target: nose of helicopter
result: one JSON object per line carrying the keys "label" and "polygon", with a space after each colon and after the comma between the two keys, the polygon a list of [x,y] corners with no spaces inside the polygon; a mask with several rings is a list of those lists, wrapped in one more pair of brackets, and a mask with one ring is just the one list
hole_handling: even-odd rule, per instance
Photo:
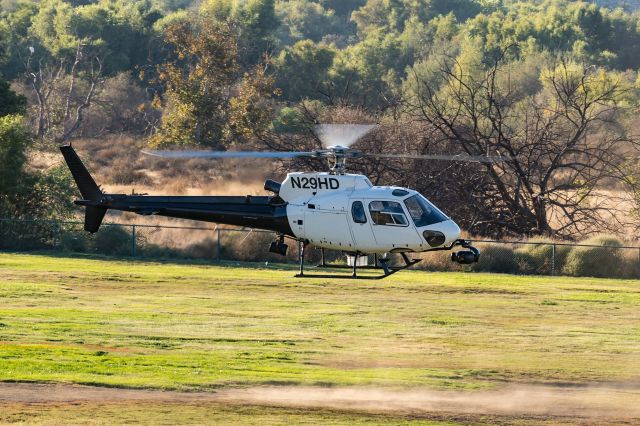
{"label": "nose of helicopter", "polygon": [[459,238],[461,231],[458,225],[451,219],[430,225],[420,229],[419,231],[430,246],[435,248],[439,246],[448,245],[452,243]]}
{"label": "nose of helicopter", "polygon": [[452,243],[460,237],[461,230],[459,226],[452,220],[448,220],[444,222],[445,231],[441,231],[446,235],[446,243],[447,245]]}

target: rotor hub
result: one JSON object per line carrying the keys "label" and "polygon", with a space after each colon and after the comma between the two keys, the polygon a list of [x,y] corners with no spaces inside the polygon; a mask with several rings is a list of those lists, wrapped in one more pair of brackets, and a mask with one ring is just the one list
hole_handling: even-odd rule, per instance
{"label": "rotor hub", "polygon": [[331,174],[342,175],[346,174],[346,159],[349,158],[354,159],[363,157],[364,155],[363,151],[354,150],[344,146],[338,145],[328,147],[325,149],[314,151],[315,156],[325,158],[328,160],[330,172]]}

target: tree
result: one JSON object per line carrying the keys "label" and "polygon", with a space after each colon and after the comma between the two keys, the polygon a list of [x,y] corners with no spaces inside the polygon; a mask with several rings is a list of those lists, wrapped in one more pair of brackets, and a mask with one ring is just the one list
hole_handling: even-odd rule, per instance
{"label": "tree", "polygon": [[366,0],[320,0],[319,3],[325,8],[334,10],[337,15],[344,17],[349,20],[353,11],[363,6],[366,2]]}
{"label": "tree", "polygon": [[164,113],[161,126],[151,140],[151,144],[156,146],[169,145],[200,145],[222,148],[232,84],[236,81],[239,70],[237,59],[238,55],[236,40],[230,28],[204,20],[198,25],[187,22],[178,22],[172,25],[166,30],[165,39],[174,48],[175,58],[160,66],[160,79],[166,86],[166,91],[163,97]]}
{"label": "tree", "polygon": [[280,89],[274,89],[275,79],[268,74],[268,63],[256,65],[250,72],[245,73],[238,87],[237,94],[230,99],[226,139],[230,144],[252,142],[256,142],[263,138],[269,130],[275,114],[275,108],[272,96],[280,96]]}
{"label": "tree", "polygon": [[37,137],[52,140],[57,144],[63,143],[73,137],[82,127],[88,110],[92,105],[99,87],[105,82],[102,73],[103,63],[102,58],[93,54],[82,41],[78,41],[74,54],[70,57],[64,57],[57,62],[50,62],[44,59],[38,59],[33,48],[24,60],[25,78],[33,92],[36,102],[35,126]]}
{"label": "tree", "polygon": [[0,79],[0,116],[12,114],[24,114],[26,107],[26,99],[22,96],[17,94],[11,90],[9,85],[5,80]]}
{"label": "tree", "polygon": [[352,20],[357,24],[359,33],[365,34],[375,30],[380,30],[388,32],[402,33],[407,22],[412,18],[416,18],[421,22],[426,23],[437,16],[452,13],[458,21],[464,21],[475,16],[482,11],[482,6],[474,0],[367,0],[365,5],[352,13]]}
{"label": "tree", "polygon": [[274,62],[276,67],[278,77],[277,86],[282,89],[284,98],[293,101],[298,101],[305,98],[316,99],[321,97],[327,83],[329,70],[332,65],[335,54],[335,50],[330,47],[316,44],[309,40],[305,40],[297,43],[292,47],[281,52]]}
{"label": "tree", "polygon": [[286,45],[290,45],[301,40],[310,40],[316,42],[321,41],[326,35],[341,33],[342,24],[338,19],[332,9],[325,9],[318,3],[308,0],[301,0],[293,2],[286,2],[278,3],[277,12],[282,23],[280,40]]}
{"label": "tree", "polygon": [[243,7],[238,9],[236,21],[239,25],[241,30],[238,38],[240,46],[240,61],[246,66],[258,63],[265,54],[269,55],[275,50],[277,42],[274,32],[279,27],[280,23],[275,11],[275,0],[247,0]]}
{"label": "tree", "polygon": [[370,108],[386,109],[395,103],[393,87],[400,83],[405,71],[405,67],[410,64],[410,53],[403,46],[400,39],[392,34],[386,34],[381,31],[371,32],[363,41],[337,52],[336,56],[329,74],[331,85],[326,92],[327,102],[335,104],[342,99],[350,99],[350,103],[354,105],[365,105]]}
{"label": "tree", "polygon": [[148,26],[152,25],[158,17],[151,11],[149,2],[130,3],[116,0],[76,7],[60,0],[46,0],[37,8],[22,6],[7,17],[8,21],[19,25],[12,25],[12,56],[19,60],[24,81],[29,89],[33,106],[31,113],[37,137],[53,141],[58,144],[80,135],[86,128],[86,119],[97,103],[101,103],[102,90],[105,80],[120,70],[134,68],[153,56]]}
{"label": "tree", "polygon": [[22,117],[17,115],[8,115],[0,117],[0,182],[0,216],[4,217],[38,219],[67,219],[73,206],[71,200],[75,190],[68,171],[60,167],[49,170],[45,172],[31,171],[27,166],[27,151],[33,143],[33,139],[24,125]]}
{"label": "tree", "polygon": [[237,40],[232,28],[226,25],[204,20],[197,24],[184,21],[173,24],[166,30],[165,38],[174,48],[175,58],[160,66],[160,78],[166,86],[163,102],[165,108],[161,126],[150,141],[154,146],[173,145],[195,145],[210,146],[222,149],[232,144],[260,134],[269,124],[273,113],[269,99],[274,94],[273,79],[267,72],[268,62],[256,65],[246,72],[241,73]]}
{"label": "tree", "polygon": [[624,221],[624,214],[615,214],[617,203],[601,190],[612,183],[623,185],[629,181],[622,167],[630,152],[638,147],[637,141],[628,135],[623,124],[625,87],[623,80],[601,70],[581,67],[575,63],[562,61],[548,66],[541,74],[543,89],[534,95],[517,90],[518,82],[511,80],[504,53],[489,67],[482,67],[479,62],[464,64],[454,59],[442,64],[438,71],[444,78],[441,88],[426,79],[417,82],[419,87],[416,94],[406,105],[408,114],[436,129],[440,137],[441,149],[451,149],[453,153],[506,156],[505,161],[466,167],[468,177],[450,190],[460,193],[460,202],[472,207],[473,215],[464,218],[463,224],[468,230],[482,234],[545,235],[573,238],[593,232],[616,231]]}
{"label": "tree", "polygon": [[260,62],[265,54],[269,55],[278,47],[275,32],[281,24],[275,12],[275,0],[249,0],[240,2],[231,0],[209,0],[203,2],[200,7],[200,14],[204,20],[212,20],[220,26],[227,26],[236,30],[239,57],[238,61],[246,70]]}

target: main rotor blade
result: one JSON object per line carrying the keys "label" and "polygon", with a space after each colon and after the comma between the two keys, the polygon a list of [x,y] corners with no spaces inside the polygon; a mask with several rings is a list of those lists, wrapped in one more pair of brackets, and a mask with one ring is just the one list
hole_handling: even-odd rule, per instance
{"label": "main rotor blade", "polygon": [[324,148],[328,148],[332,146],[340,146],[348,148],[373,129],[377,127],[376,125],[356,124],[320,124],[315,126],[315,130],[316,134],[321,141]]}
{"label": "main rotor blade", "polygon": [[312,152],[273,152],[237,151],[190,151],[168,150],[142,150],[143,154],[164,158],[284,158],[307,157],[312,157],[316,155]]}
{"label": "main rotor blade", "polygon": [[492,163],[507,161],[513,158],[506,156],[474,156],[466,154],[449,155],[427,154],[367,154],[365,156],[383,158],[401,158],[418,159],[431,160],[452,161],[469,162]]}

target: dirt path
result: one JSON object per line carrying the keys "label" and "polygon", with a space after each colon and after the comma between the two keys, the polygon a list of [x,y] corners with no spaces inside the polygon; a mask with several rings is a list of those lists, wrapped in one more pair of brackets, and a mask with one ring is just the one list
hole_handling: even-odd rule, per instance
{"label": "dirt path", "polygon": [[0,383],[0,407],[4,403],[30,404],[45,403],[94,402],[105,403],[127,401],[205,403],[261,405],[288,407],[323,408],[351,411],[361,411],[415,415],[444,413],[525,416],[570,417],[588,419],[601,419],[640,420],[640,384],[602,384],[590,386],[554,386],[523,384],[508,385],[498,390],[466,392],[438,391],[420,389],[396,391],[387,389],[298,387],[289,386],[277,387],[254,387],[243,389],[226,389],[209,393],[199,392],[193,393],[147,390],[138,390],[57,384]]}

